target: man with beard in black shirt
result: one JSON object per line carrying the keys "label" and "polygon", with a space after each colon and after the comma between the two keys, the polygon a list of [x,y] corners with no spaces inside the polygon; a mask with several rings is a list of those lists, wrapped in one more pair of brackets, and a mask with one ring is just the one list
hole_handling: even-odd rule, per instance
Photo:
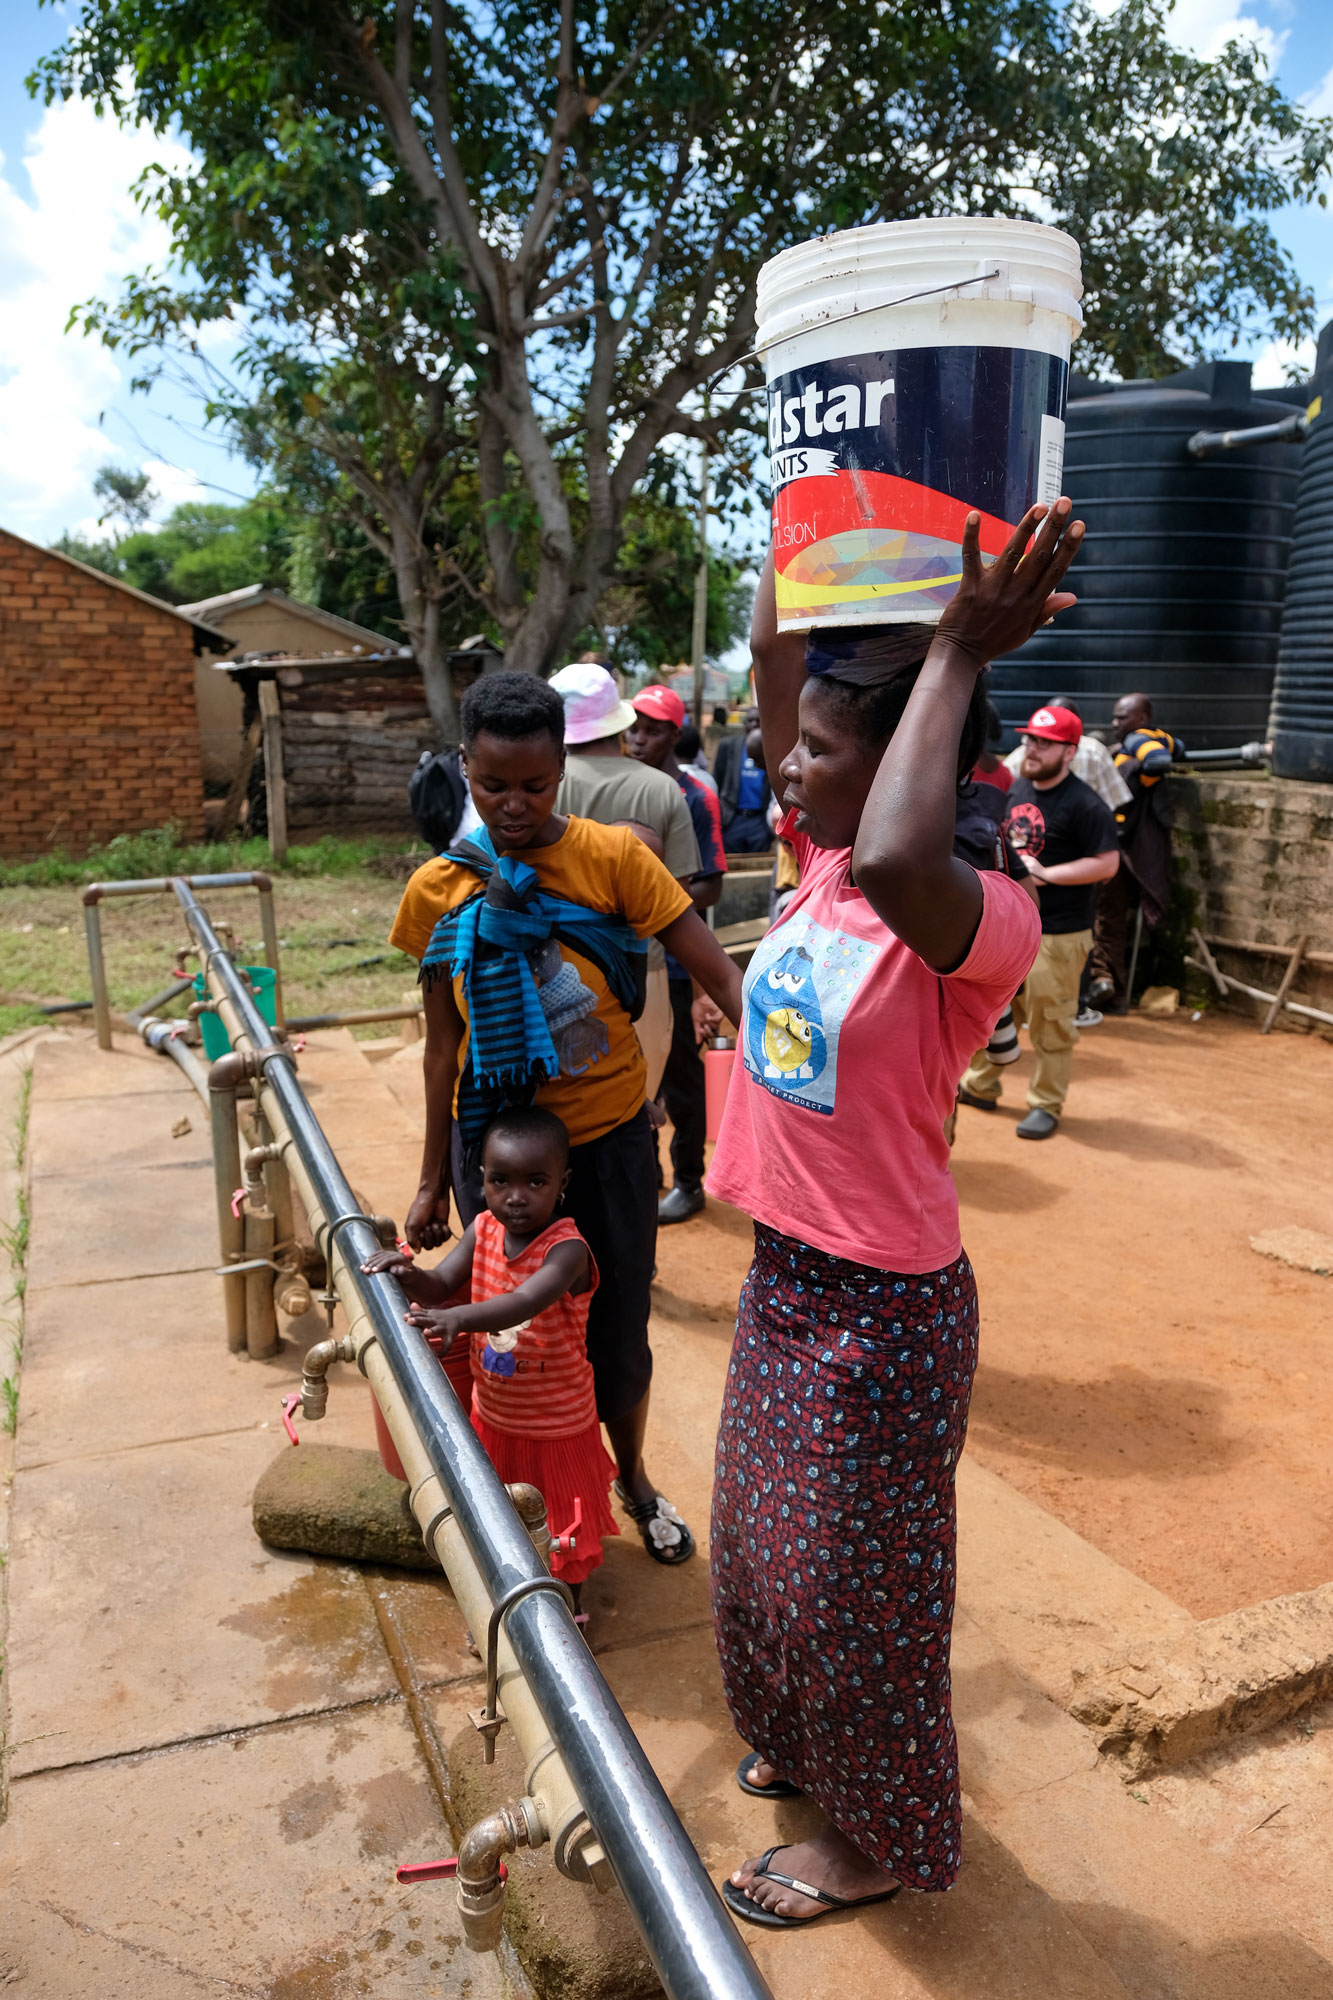
{"label": "man with beard in black shirt", "polygon": [[[1020,773],[1007,796],[1006,834],[1038,887],[1042,924],[1041,949],[1013,1008],[1016,1021],[1027,1024],[1036,1060],[1027,1098],[1030,1111],[1017,1127],[1018,1136],[1035,1141],[1057,1132],[1069,1086],[1081,974],[1091,946],[1094,885],[1111,878],[1120,866],[1117,827],[1108,806],[1071,770],[1083,730],[1079,716],[1061,706],[1037,709],[1023,732],[1024,752]],[[960,1086],[959,1102],[992,1111],[1001,1097],[1001,1072],[982,1051],[975,1056]]]}

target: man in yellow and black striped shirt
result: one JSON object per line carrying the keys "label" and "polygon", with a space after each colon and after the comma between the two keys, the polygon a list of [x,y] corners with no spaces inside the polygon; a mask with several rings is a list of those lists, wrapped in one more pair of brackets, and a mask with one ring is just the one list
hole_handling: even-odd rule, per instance
{"label": "man in yellow and black striped shirt", "polygon": [[[1158,784],[1174,762],[1183,761],[1185,754],[1185,745],[1165,730],[1153,725],[1153,704],[1146,694],[1136,693],[1119,697],[1113,712],[1113,754],[1116,767],[1132,791],[1145,793]],[[1123,825],[1130,809],[1128,805],[1118,810],[1117,819]]]}

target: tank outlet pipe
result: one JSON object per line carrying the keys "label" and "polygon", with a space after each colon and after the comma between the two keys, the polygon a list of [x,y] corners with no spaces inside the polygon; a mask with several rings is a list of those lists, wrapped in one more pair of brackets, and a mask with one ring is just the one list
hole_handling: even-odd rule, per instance
{"label": "tank outlet pipe", "polygon": [[669,2000],[772,2000],[771,1990],[743,1944],[659,1780],[586,1645],[435,1356],[406,1318],[406,1300],[396,1280],[360,1269],[380,1246],[298,1084],[293,1053],[276,1040],[220,947],[206,913],[185,881],[174,888],[233,1043],[244,1043],[254,1063],[256,1092],[274,1140],[290,1144],[285,1155],[346,1313],[363,1371],[375,1391],[408,1478],[414,1512],[474,1631],[494,1634],[497,1679],[507,1719],[527,1765],[526,1792],[542,1804],[558,1869],[575,1879],[615,1877]]}
{"label": "tank outlet pipe", "polygon": [[1231,748],[1223,748],[1201,751],[1189,751],[1184,759],[1187,766],[1203,765],[1208,766],[1240,765],[1246,767],[1261,766],[1269,761],[1271,754],[1271,746],[1268,742],[1254,741]]}
{"label": "tank outlet pipe", "polygon": [[1214,431],[1200,430],[1189,438],[1187,448],[1192,457],[1201,458],[1221,452],[1245,447],[1305,440],[1308,430],[1308,421],[1304,411],[1296,411],[1289,417],[1270,424],[1235,430]]}

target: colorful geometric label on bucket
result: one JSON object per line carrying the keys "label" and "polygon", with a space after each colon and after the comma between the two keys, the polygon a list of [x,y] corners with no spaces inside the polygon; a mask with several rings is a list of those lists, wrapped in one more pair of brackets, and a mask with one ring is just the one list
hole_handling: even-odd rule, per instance
{"label": "colorful geometric label on bucket", "polygon": [[769,384],[769,434],[778,615],[783,623],[935,620],[961,580],[961,534],[968,511],[980,510],[982,552],[995,556],[1029,505],[1059,497],[1069,368],[1057,357],[1026,349],[932,346],[843,357],[793,370]]}

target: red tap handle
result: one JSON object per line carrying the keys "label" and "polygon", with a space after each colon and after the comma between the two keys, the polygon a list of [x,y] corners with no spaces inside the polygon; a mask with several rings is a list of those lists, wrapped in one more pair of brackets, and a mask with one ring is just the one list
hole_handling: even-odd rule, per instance
{"label": "red tap handle", "polygon": [[245,1187],[241,1186],[233,1192],[231,1199],[231,1209],[234,1217],[239,1218],[245,1194]]}
{"label": "red tap handle", "polygon": [[296,1408],[300,1406],[302,1399],[301,1392],[295,1392],[283,1398],[282,1411],[282,1419],[284,1427],[293,1446],[298,1445],[300,1440],[291,1419]]}
{"label": "red tap handle", "polygon": [[395,1246],[403,1256],[409,1260],[414,1259],[414,1253],[406,1238],[400,1235],[395,1240]]}
{"label": "red tap handle", "polygon": [[[400,1883],[410,1885],[424,1881],[456,1877],[458,1864],[456,1856],[433,1861],[399,1866],[396,1870],[396,1880]],[[499,1874],[502,1885],[507,1881],[507,1868],[503,1861],[499,1863]]]}
{"label": "red tap handle", "polygon": [[574,1505],[574,1517],[568,1528],[551,1539],[551,1553],[575,1552],[577,1546],[576,1537],[582,1525],[582,1511],[581,1498],[576,1495]]}

